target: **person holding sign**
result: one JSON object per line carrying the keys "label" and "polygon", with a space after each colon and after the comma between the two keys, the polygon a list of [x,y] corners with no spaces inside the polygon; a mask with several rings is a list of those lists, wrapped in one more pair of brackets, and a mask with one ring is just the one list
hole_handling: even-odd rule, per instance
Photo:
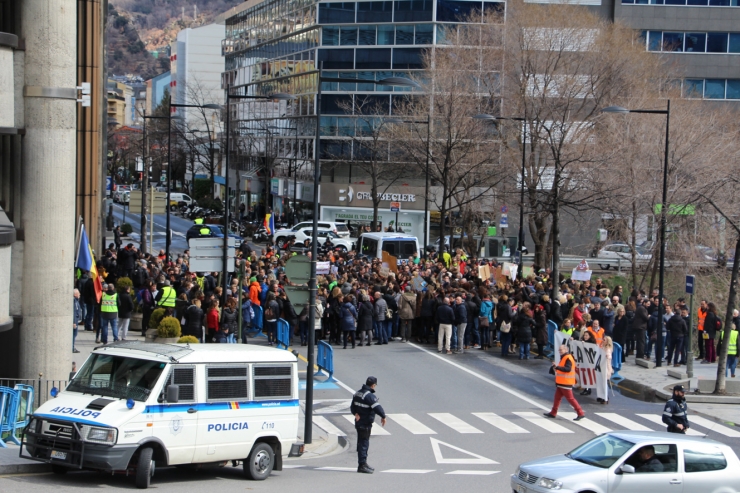
{"label": "person holding sign", "polygon": [[559,348],[560,360],[559,364],[552,363],[551,373],[555,373],[556,390],[552,410],[543,415],[550,418],[556,418],[559,406],[563,397],[565,397],[569,404],[573,407],[577,414],[575,421],[579,421],[585,417],[585,413],[576,400],[572,392],[572,388],[576,382],[576,365],[574,357],[570,354],[567,345],[561,345]]}

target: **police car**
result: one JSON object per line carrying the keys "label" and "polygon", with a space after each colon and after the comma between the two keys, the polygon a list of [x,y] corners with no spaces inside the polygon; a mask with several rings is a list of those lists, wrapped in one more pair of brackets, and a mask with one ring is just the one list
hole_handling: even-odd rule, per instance
{"label": "police car", "polygon": [[63,474],[72,469],[87,469],[134,475],[137,488],[148,488],[156,467],[192,464],[241,465],[247,478],[264,481],[273,470],[282,471],[283,455],[298,456],[303,452],[297,437],[299,414],[297,359],[287,351],[250,345],[192,345],[131,342],[127,341],[96,348],[63,392],[52,388],[52,398],[35,411],[24,433],[21,457],[51,464],[53,473]]}
{"label": "police car", "polygon": [[[202,224],[200,225],[194,225],[190,227],[186,233],[186,240],[189,240],[193,238],[223,238],[224,230],[223,226],[215,224]],[[230,231],[228,237],[235,238],[238,242],[242,242],[242,238]],[[204,235],[201,231],[203,229],[208,229],[209,233]]]}

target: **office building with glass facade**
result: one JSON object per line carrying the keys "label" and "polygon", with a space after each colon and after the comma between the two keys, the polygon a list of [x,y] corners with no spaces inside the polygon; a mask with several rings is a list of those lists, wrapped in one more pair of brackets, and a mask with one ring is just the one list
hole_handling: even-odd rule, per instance
{"label": "office building with glass facade", "polygon": [[[234,94],[267,95],[283,91],[297,96],[296,100],[280,103],[240,100],[232,106],[232,121],[245,139],[273,135],[274,149],[266,149],[263,143],[253,147],[261,153],[271,152],[278,156],[278,173],[286,177],[298,168],[299,176],[311,181],[314,154],[315,112],[318,67],[323,66],[323,76],[376,81],[392,77],[407,77],[423,69],[423,52],[444,43],[444,35],[463,21],[482,20],[481,13],[499,15],[486,17],[503,23],[506,3],[493,1],[421,0],[400,0],[341,2],[318,2],[310,0],[267,0],[246,9],[227,19],[225,38],[222,45],[225,62],[222,87],[231,87]],[[322,88],[320,155],[322,159],[351,158],[359,149],[353,149],[353,136],[362,135],[364,122],[348,114],[361,97],[365,107],[381,108],[390,115],[397,100],[408,96],[410,88],[349,81],[345,83],[324,82]],[[349,182],[348,166],[332,166],[332,172],[323,174],[323,181]],[[292,201],[293,180],[287,180],[283,186],[271,186]],[[272,205],[280,211],[278,200]]]}

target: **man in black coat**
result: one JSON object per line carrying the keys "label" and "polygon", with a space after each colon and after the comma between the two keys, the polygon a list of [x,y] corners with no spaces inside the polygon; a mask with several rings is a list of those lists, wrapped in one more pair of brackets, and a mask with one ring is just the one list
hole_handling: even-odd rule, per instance
{"label": "man in black coat", "polygon": [[636,342],[636,359],[645,358],[645,350],[647,329],[648,327],[649,315],[646,307],[642,302],[638,302],[635,313],[632,325]]}
{"label": "man in black coat", "polygon": [[136,249],[132,243],[128,243],[126,247],[119,250],[117,257],[119,273],[119,277],[126,277],[131,278],[135,267],[135,262],[137,258],[138,254]]}

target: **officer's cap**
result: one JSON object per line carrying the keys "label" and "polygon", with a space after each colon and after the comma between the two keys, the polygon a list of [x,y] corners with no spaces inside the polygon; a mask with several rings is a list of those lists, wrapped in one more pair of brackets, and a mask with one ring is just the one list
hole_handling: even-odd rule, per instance
{"label": "officer's cap", "polygon": [[373,376],[369,376],[366,381],[366,385],[369,386],[371,386],[377,384],[377,378]]}
{"label": "officer's cap", "polygon": [[676,385],[673,387],[673,391],[678,391],[685,392],[685,388],[681,385]]}

